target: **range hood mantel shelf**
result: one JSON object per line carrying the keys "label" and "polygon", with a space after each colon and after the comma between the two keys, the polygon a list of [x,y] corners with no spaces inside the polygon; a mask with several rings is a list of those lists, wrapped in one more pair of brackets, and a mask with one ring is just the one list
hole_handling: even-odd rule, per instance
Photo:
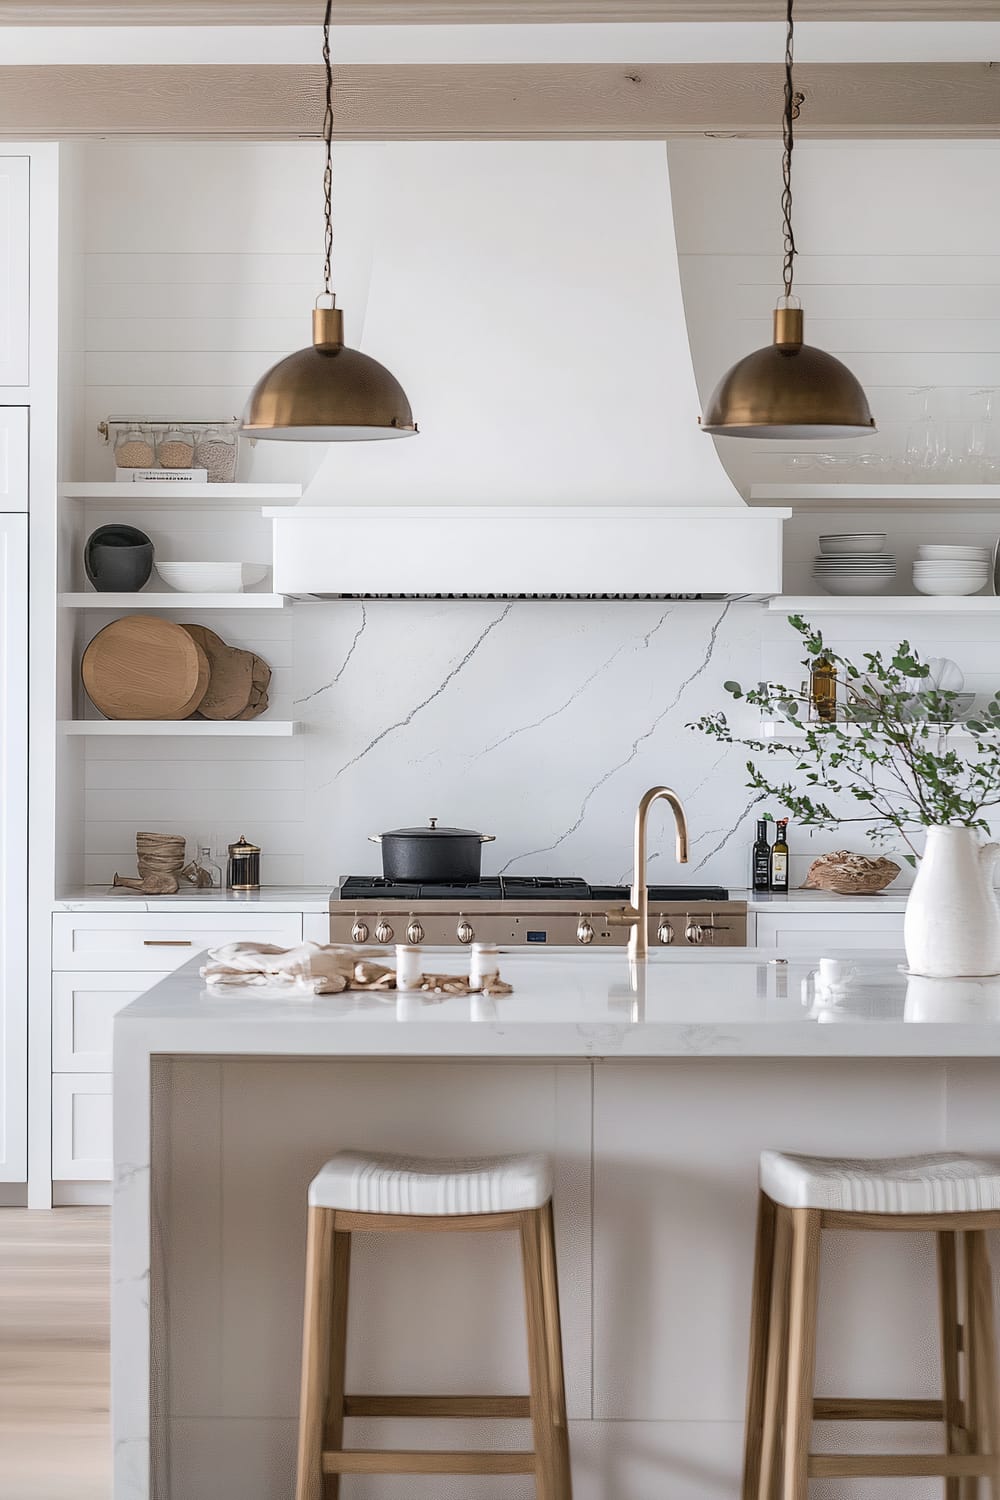
{"label": "range hood mantel shelf", "polygon": [[736,505],[720,507],[296,507],[291,510],[264,509],[273,524],[274,590],[297,597],[345,598],[654,599],[687,598],[762,600],[780,592],[782,572],[782,525],[792,512],[785,508],[763,510]]}

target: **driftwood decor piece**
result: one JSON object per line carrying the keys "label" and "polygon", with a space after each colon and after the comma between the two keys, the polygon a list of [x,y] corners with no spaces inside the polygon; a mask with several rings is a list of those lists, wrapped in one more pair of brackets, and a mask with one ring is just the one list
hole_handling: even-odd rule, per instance
{"label": "driftwood decor piece", "polygon": [[846,895],[864,895],[875,894],[886,888],[900,872],[900,867],[893,861],[884,857],[876,859],[840,849],[813,860],[802,888],[823,890]]}

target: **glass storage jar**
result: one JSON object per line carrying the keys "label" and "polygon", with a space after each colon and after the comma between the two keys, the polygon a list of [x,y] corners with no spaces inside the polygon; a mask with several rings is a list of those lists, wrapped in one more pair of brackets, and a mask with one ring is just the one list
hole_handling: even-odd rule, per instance
{"label": "glass storage jar", "polygon": [[163,469],[185,469],[193,466],[194,442],[192,433],[174,427],[167,430],[161,437],[157,446],[157,460]]}
{"label": "glass storage jar", "polygon": [[114,458],[116,468],[127,469],[152,467],[154,463],[154,449],[151,433],[136,425],[118,431],[115,441]]}
{"label": "glass storage jar", "polygon": [[194,453],[195,467],[206,469],[208,482],[231,483],[236,477],[238,439],[235,429],[224,429],[217,425],[212,425],[203,430],[197,438]]}

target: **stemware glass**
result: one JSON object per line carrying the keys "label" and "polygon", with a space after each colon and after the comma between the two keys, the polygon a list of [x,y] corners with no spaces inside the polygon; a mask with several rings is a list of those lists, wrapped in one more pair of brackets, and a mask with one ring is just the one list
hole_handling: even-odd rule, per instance
{"label": "stemware glass", "polygon": [[927,479],[929,475],[946,471],[951,465],[951,451],[948,445],[946,428],[937,415],[938,387],[927,386],[916,388],[909,393],[920,400],[920,414],[911,422],[907,430],[905,462],[909,477],[918,481]]}

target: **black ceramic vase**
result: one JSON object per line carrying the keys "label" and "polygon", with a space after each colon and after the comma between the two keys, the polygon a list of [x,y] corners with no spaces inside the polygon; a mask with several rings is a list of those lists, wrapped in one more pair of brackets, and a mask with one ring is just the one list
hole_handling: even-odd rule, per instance
{"label": "black ceramic vase", "polygon": [[95,529],[84,546],[84,563],[87,576],[97,592],[135,592],[140,591],[151,576],[154,546],[149,538],[138,529],[122,524],[110,524]]}

